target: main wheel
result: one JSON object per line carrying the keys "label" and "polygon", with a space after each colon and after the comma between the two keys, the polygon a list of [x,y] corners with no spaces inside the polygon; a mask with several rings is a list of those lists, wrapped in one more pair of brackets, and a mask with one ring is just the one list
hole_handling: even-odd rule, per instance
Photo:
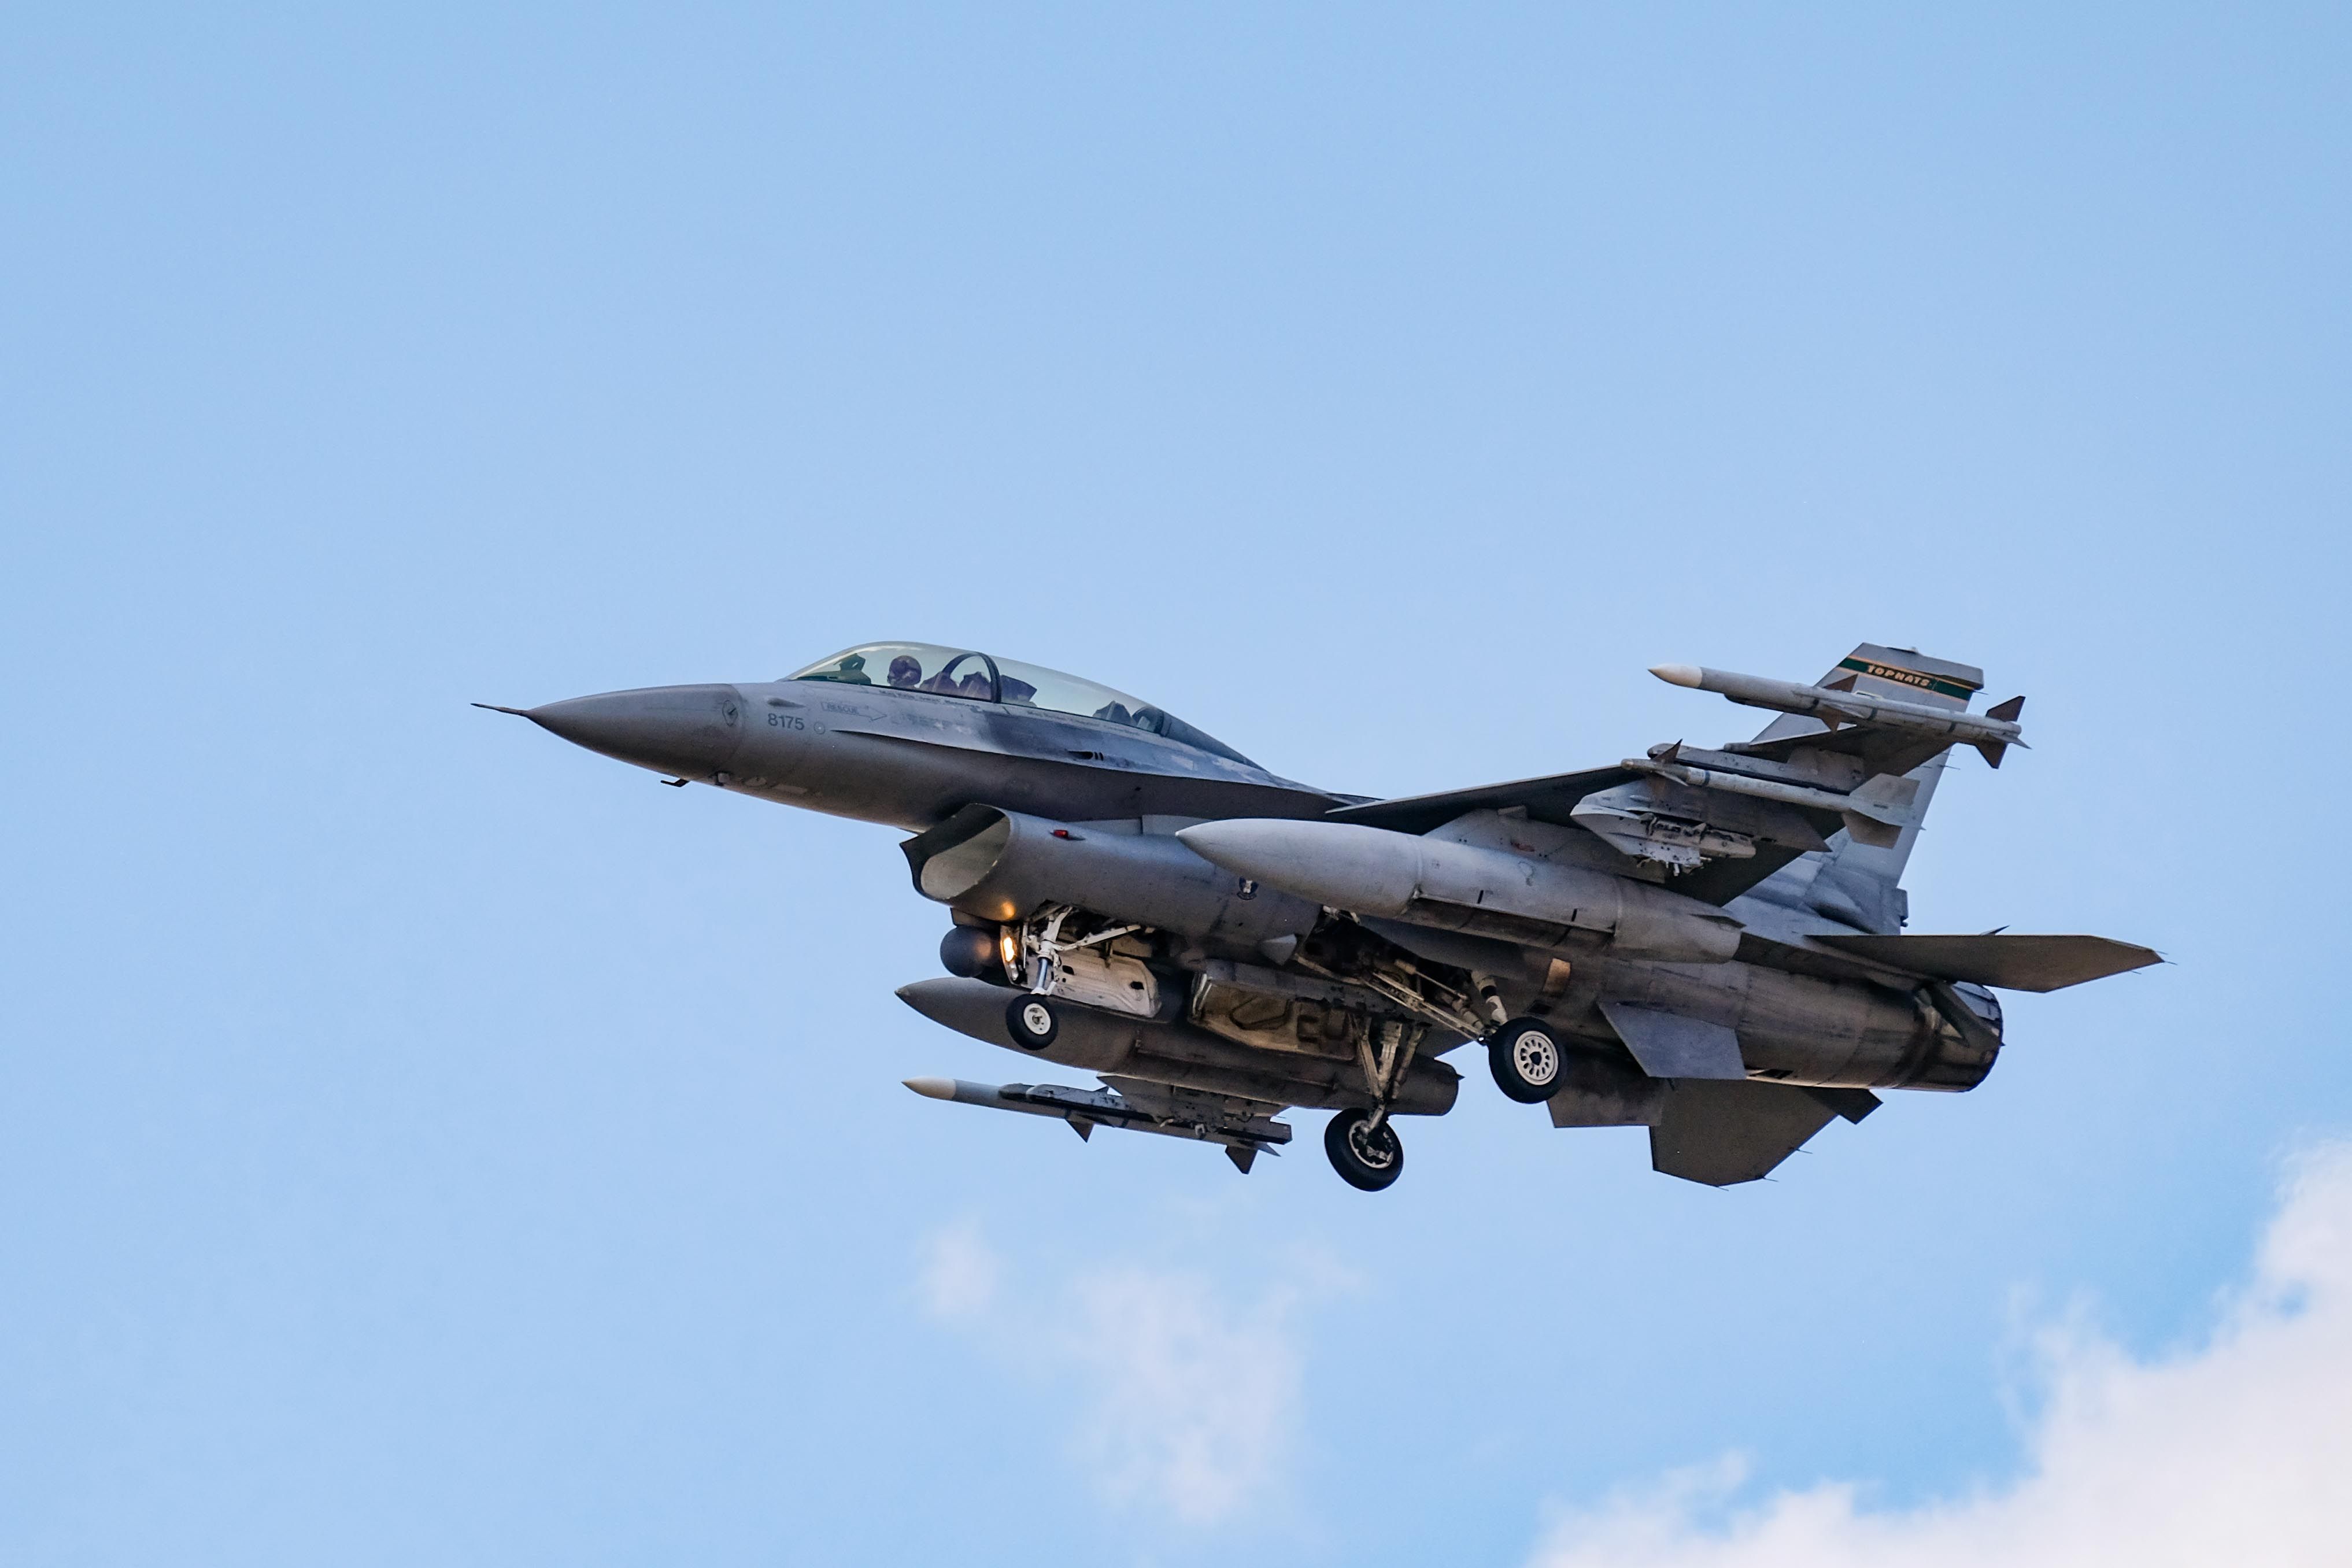
{"label": "main wheel", "polygon": [[1566,1062],[1565,1054],[1550,1026],[1533,1018],[1520,1018],[1507,1024],[1487,1038],[1489,1064],[1496,1084],[1509,1100],[1533,1105],[1549,1100],[1559,1089]]}
{"label": "main wheel", "polygon": [[1007,1026],[1015,1044],[1033,1051],[1043,1050],[1052,1043],[1058,1031],[1058,1020],[1055,1011],[1044,996],[1024,994],[1013,1000],[1006,1011]]}
{"label": "main wheel", "polygon": [[1350,1109],[1336,1115],[1327,1125],[1324,1140],[1328,1157],[1338,1174],[1350,1185],[1367,1192],[1381,1191],[1393,1184],[1401,1173],[1404,1158],[1401,1142],[1391,1120],[1383,1120],[1377,1129],[1369,1127],[1370,1111]]}

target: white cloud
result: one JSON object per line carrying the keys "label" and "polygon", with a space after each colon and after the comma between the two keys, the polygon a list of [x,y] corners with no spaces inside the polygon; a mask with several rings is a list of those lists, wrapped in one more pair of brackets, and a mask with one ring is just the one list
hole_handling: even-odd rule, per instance
{"label": "white cloud", "polygon": [[1869,1510],[1844,1484],[1780,1493],[1717,1526],[1706,1522],[1738,1491],[1745,1468],[1731,1458],[1558,1519],[1532,1560],[1535,1568],[2041,1568],[2081,1564],[2341,1564],[2352,1561],[2352,1145],[2331,1145],[2297,1163],[2261,1245],[2252,1282],[2228,1300],[2210,1340],[2184,1354],[2142,1361],[2082,1328],[2053,1329],[2041,1338],[2049,1396],[2030,1434],[2027,1474],[2011,1486],[1915,1510]]}
{"label": "white cloud", "polygon": [[1103,1489],[1117,1502],[1148,1502],[1189,1524],[1223,1521],[1281,1482],[1298,1421],[1301,1350],[1290,1328],[1292,1292],[1279,1290],[1248,1305],[1228,1305],[1202,1277],[1129,1268],[1081,1283],[1071,1348],[1091,1381],[1112,1392],[1096,1402],[1081,1430],[1081,1451]]}
{"label": "white cloud", "polygon": [[1074,1398],[1072,1455],[1108,1501],[1199,1527],[1224,1522],[1278,1494],[1286,1482],[1300,1422],[1304,1349],[1295,1327],[1299,1308],[1348,1286],[1345,1273],[1314,1257],[1289,1259],[1255,1293],[1229,1293],[1211,1274],[1118,1263],[1058,1281],[1024,1281],[1013,1277],[974,1225],[965,1224],[933,1233],[923,1244],[918,1291],[932,1317],[964,1326],[1008,1361],[1057,1373],[1032,1385]]}
{"label": "white cloud", "polygon": [[1003,1272],[1002,1262],[974,1223],[968,1221],[931,1234],[922,1244],[923,1261],[918,1284],[926,1309],[933,1317],[947,1321],[975,1318],[984,1314],[996,1300]]}

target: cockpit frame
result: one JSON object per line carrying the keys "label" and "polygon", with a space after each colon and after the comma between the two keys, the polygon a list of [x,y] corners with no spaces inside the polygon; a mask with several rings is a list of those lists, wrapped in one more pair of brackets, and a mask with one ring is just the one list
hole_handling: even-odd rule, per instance
{"label": "cockpit frame", "polygon": [[[1095,721],[1142,731],[1255,769],[1257,764],[1228,746],[1154,705],[1091,680],[1015,660],[1002,661],[984,652],[929,644],[892,642],[860,645],[821,659],[789,676],[787,679],[906,690]],[[881,679],[876,679],[875,665],[881,665]]]}

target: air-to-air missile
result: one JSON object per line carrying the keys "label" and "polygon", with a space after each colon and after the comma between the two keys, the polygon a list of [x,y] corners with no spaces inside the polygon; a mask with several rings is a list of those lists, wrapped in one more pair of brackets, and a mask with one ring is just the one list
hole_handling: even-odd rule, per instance
{"label": "air-to-air missile", "polygon": [[1205,860],[1266,885],[1333,908],[1507,940],[1539,939],[1547,929],[1603,937],[1619,956],[1676,963],[1713,963],[1730,960],[1738,950],[1742,923],[1716,906],[1657,887],[1601,872],[1486,847],[1353,824],[1270,819],[1237,819],[1187,826],[1175,836]]}
{"label": "air-to-air missile", "polygon": [[1064,1120],[1085,1140],[1097,1126],[1222,1144],[1234,1163],[1246,1173],[1259,1151],[1291,1141],[1289,1125],[1265,1117],[1228,1115],[1206,1098],[1134,1080],[1121,1080],[1125,1092],[1115,1089],[1089,1090],[1062,1085],[1017,1083],[994,1086],[930,1076],[904,1080],[907,1088],[927,1098]]}
{"label": "air-to-air missile", "polygon": [[[1816,718],[1834,730],[1841,722],[1871,723],[1972,745],[1996,768],[2007,745],[2023,745],[2018,721],[2023,697],[2014,698],[1979,715],[1959,710],[1856,692],[1851,674],[1833,686],[1808,685],[1682,664],[1653,666],[1649,672],[1670,684],[1717,693],[1740,705]],[[1882,679],[1910,678],[1910,671],[1871,669]]]}

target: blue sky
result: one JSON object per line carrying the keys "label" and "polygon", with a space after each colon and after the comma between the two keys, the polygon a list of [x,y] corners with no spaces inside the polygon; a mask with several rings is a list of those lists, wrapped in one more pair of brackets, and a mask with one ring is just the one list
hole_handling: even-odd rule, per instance
{"label": "blue sky", "polygon": [[[0,1559],[28,1563],[1522,1562],[1574,1559],[1610,1499],[1650,1498],[1708,1552],[1746,1550],[1717,1516],[1849,1483],[1865,1514],[2036,1486],[2066,1384],[2042,1350],[2053,1323],[2132,1367],[2221,1354],[2243,1292],[2323,1277],[2259,1264],[2260,1239],[2352,1206],[2352,1180],[2275,1191],[2352,1130],[2341,974],[2342,831],[2352,25],[2330,6],[1979,8],[919,8],[289,12],[16,6],[0,23],[0,643],[9,666],[0,1008]],[[1667,659],[1808,678],[1865,638],[1983,665],[1998,697],[2025,691],[2033,752],[1950,775],[1909,876],[1915,930],[2094,931],[2156,945],[2172,966],[2011,1006],[2011,1049],[1976,1094],[1897,1097],[1864,1127],[1833,1126],[1774,1182],[1718,1193],[1650,1174],[1638,1133],[1561,1133],[1472,1080],[1455,1115],[1415,1128],[1404,1183],[1370,1200],[1300,1152],[1243,1179],[1207,1150],[986,1117],[908,1095],[907,1075],[1017,1076],[1011,1058],[925,1024],[890,993],[933,972],[940,913],[910,892],[889,831],[680,790],[470,707],[671,681],[772,678],[843,645],[890,636],[982,646],[1136,689],[1291,776],[1383,795],[1565,770],[1758,721],[1643,673]],[[2352,1384],[2352,1356],[2294,1355],[2268,1388],[2282,1431]]]}

